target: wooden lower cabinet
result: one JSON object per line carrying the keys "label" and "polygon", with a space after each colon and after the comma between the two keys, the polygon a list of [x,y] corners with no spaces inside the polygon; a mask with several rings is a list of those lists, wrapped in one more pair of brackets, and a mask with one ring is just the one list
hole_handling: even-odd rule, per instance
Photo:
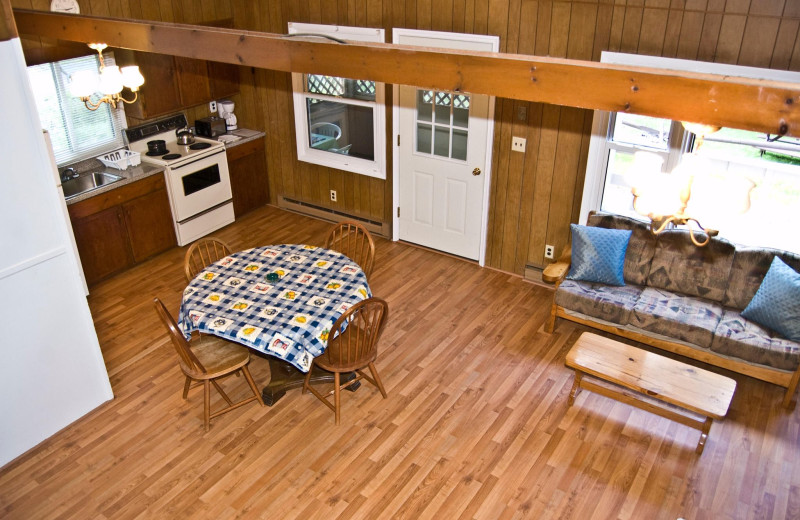
{"label": "wooden lower cabinet", "polygon": [[120,206],[115,206],[85,217],[72,220],[72,225],[83,270],[88,284],[95,282],[112,274],[133,263],[133,258],[128,243],[127,230]]}
{"label": "wooden lower cabinet", "polygon": [[264,154],[265,144],[265,139],[262,138],[229,148],[227,152],[227,158],[230,175],[233,203],[235,216],[238,217],[252,210],[267,204],[268,200],[268,184],[266,159]]}
{"label": "wooden lower cabinet", "polygon": [[90,285],[132,266],[177,244],[163,174],[159,173],[145,179],[132,183],[68,206],[79,255],[87,282]]}

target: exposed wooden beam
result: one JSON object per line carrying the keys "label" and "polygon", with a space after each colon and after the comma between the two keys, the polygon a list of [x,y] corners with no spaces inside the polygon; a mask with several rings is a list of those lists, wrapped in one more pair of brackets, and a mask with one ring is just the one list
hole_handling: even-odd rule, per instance
{"label": "exposed wooden beam", "polygon": [[276,34],[159,22],[127,20],[26,10],[13,10],[20,33],[88,43],[98,41],[117,47],[189,57],[283,71],[327,74],[437,89],[495,95],[501,97],[591,109],[626,112],[800,137],[800,84],[764,81],[735,77],[603,64],[591,62],[511,54],[453,51],[386,44],[349,43],[341,44],[323,40],[301,40]]}

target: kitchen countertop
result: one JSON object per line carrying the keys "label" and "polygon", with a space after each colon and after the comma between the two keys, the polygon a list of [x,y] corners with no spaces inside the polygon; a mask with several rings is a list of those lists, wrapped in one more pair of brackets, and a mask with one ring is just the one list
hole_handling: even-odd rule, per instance
{"label": "kitchen countertop", "polygon": [[[109,184],[66,200],[67,205],[79,202],[153,175],[164,172],[164,167],[143,162],[137,166],[121,170],[106,166],[96,159],[89,159],[66,166],[75,169],[77,173],[82,174],[86,172],[104,172],[121,176],[121,180]],[[245,135],[234,141],[225,141],[225,138],[216,140],[224,142],[226,149],[238,146],[261,138],[265,136],[265,132],[241,128],[223,135],[234,135],[238,132]],[[60,172],[65,168],[59,168]]]}
{"label": "kitchen countertop", "polygon": [[150,164],[144,162],[137,166],[121,170],[106,166],[96,159],[89,159],[70,165],[80,174],[87,172],[106,172],[112,174],[122,176],[121,180],[109,184],[66,200],[67,205],[79,202],[120,187],[156,174],[162,173],[165,169],[163,166],[158,166]]}
{"label": "kitchen countertop", "polygon": [[[232,131],[217,137],[218,141],[224,142],[226,149],[247,143],[261,138],[266,135],[264,131],[253,130],[244,128],[239,128],[239,129]],[[226,136],[236,136],[241,138],[234,141],[226,141]],[[246,135],[246,137],[238,136],[236,132],[239,132]]]}

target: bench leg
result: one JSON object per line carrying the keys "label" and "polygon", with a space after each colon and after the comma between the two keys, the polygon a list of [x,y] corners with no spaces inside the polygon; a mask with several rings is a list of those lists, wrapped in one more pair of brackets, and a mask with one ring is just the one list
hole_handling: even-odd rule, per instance
{"label": "bench leg", "polygon": [[580,383],[583,376],[582,372],[575,370],[575,376],[572,388],[569,395],[568,402],[568,406],[573,406],[575,399],[581,390]]}
{"label": "bench leg", "polygon": [[699,455],[702,454],[706,443],[712,422],[712,418],[706,418],[701,430],[701,435],[695,452]]}

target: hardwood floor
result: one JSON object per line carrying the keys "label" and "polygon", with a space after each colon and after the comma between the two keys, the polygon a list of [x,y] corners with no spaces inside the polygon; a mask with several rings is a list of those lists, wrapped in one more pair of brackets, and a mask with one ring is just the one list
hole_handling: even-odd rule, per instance
{"label": "hardwood floor", "polygon": [[[389,302],[390,314],[376,363],[389,396],[385,401],[371,384],[343,396],[342,426],[334,427],[334,414],[312,396],[293,389],[272,408],[247,405],[212,421],[210,433],[203,434],[202,389],[193,389],[187,402],[181,399],[183,383],[176,355],[150,303],[156,295],[176,314],[184,282],[182,264],[185,248],[176,248],[94,287],[89,301],[116,398],[0,469],[0,517],[11,519],[247,518],[298,519],[366,518],[397,519],[629,518],[636,519],[800,518],[800,422],[797,411],[784,412],[781,388],[731,373],[739,385],[727,417],[713,424],[703,456],[695,455],[698,431],[587,391],[580,394],[573,407],[566,406],[573,375],[563,364],[568,350],[584,328],[561,320],[551,336],[540,331],[549,311],[552,291],[510,275],[407,245],[376,238],[376,266],[371,279],[372,291]],[[273,243],[321,243],[330,224],[266,206],[216,234],[236,249]],[[267,361],[255,357],[250,366],[257,383],[268,380]],[[244,378],[230,378],[222,383],[234,399],[246,392]]]}

